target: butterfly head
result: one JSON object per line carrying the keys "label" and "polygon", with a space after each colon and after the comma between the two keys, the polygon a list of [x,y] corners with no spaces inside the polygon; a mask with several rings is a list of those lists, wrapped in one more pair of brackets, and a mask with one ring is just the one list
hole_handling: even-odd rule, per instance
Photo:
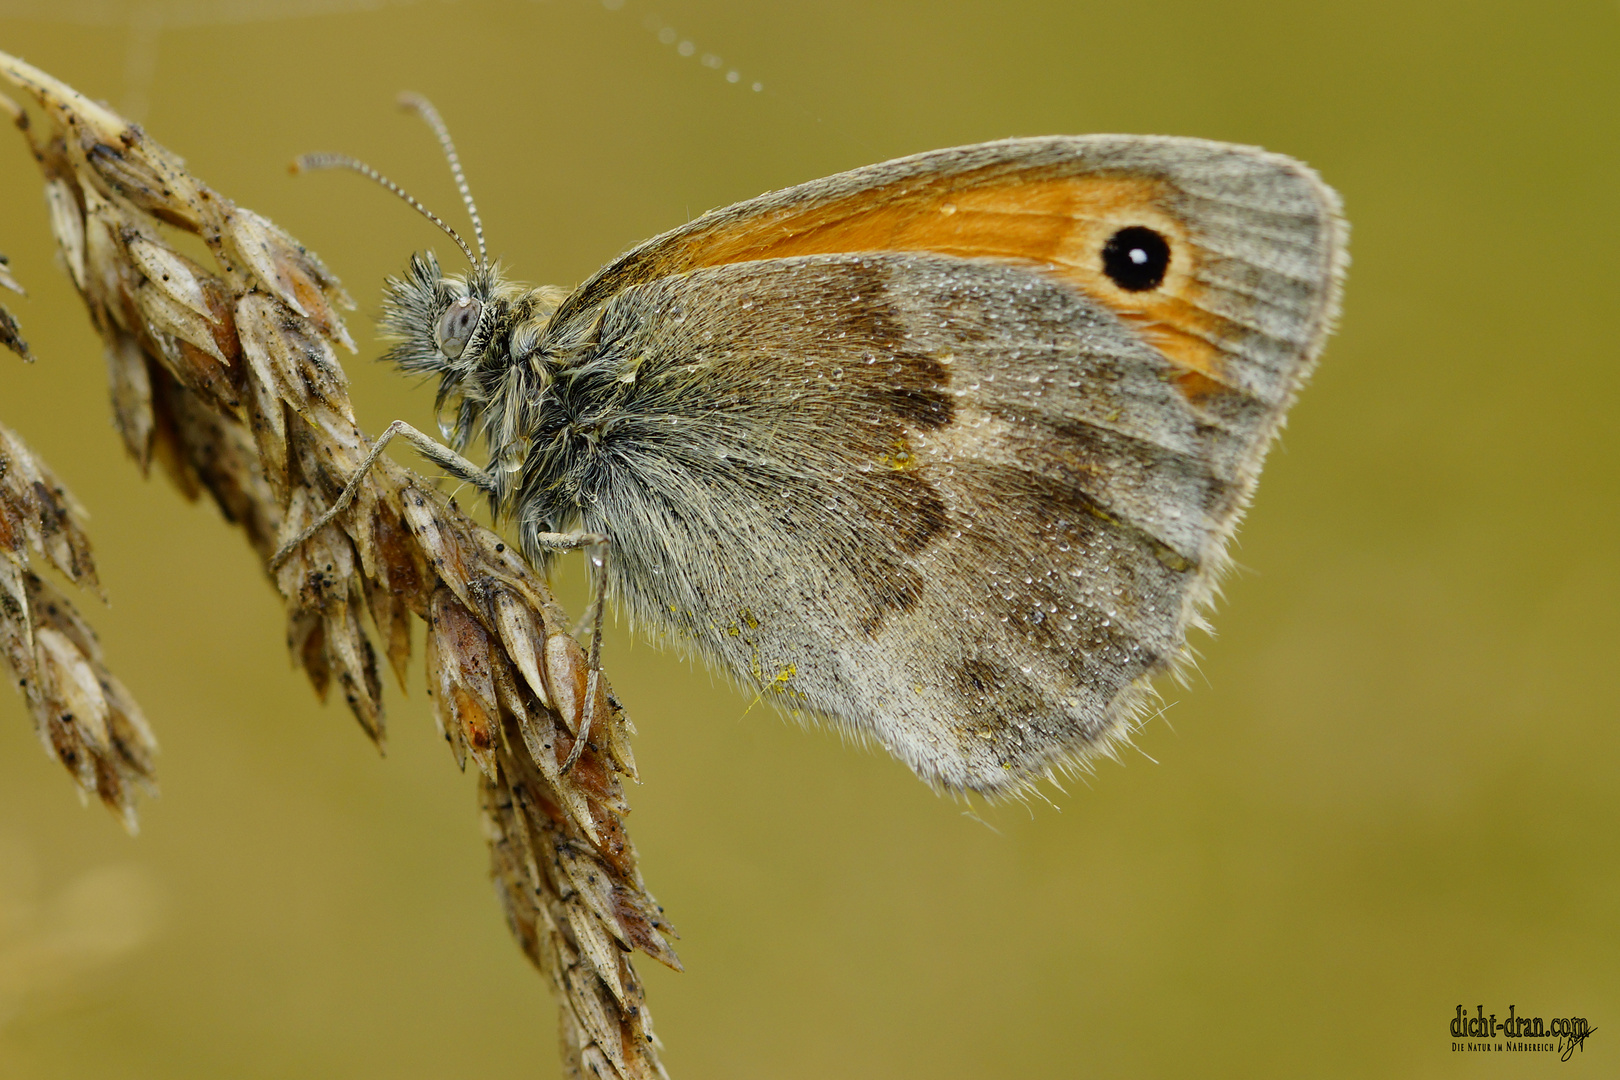
{"label": "butterfly head", "polygon": [[506,281],[497,267],[480,261],[466,274],[445,274],[432,251],[414,254],[404,276],[388,279],[380,327],[393,344],[383,359],[410,373],[439,379],[437,399],[443,436],[459,452],[481,436],[498,460],[519,444],[525,414],[539,405],[549,381],[549,369],[538,354],[542,334],[562,295],[559,289],[529,287]]}
{"label": "butterfly head", "polygon": [[473,225],[476,253],[453,227],[372,167],[346,155],[310,154],[297,160],[296,170],[340,168],[359,172],[388,189],[434,223],[454,241],[470,267],[464,274],[446,274],[432,252],[415,254],[403,277],[388,279],[380,329],[394,344],[384,358],[408,373],[437,377],[441,435],[459,452],[480,437],[490,449],[496,482],[520,469],[529,429],[549,382],[549,370],[538,354],[541,335],[564,294],[548,286],[536,289],[506,281],[487,253],[482,223],[448,132],[433,105],[419,95],[403,94],[399,103],[424,118],[439,140]]}

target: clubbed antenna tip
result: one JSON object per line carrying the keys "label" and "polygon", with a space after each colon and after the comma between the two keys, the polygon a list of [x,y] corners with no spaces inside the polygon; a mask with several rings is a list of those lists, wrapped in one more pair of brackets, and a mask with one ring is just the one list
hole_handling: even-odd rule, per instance
{"label": "clubbed antenna tip", "polygon": [[473,226],[479,254],[478,268],[482,270],[487,264],[487,251],[482,223],[448,129],[437,110],[425,96],[409,91],[400,94],[397,100],[401,107],[418,115],[428,124],[438,140],[444,153]]}

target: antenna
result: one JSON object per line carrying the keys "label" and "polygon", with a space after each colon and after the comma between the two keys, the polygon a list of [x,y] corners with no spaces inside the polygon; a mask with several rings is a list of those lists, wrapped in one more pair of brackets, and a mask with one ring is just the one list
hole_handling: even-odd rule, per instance
{"label": "antenna", "polygon": [[482,223],[460,163],[459,158],[446,126],[437,110],[427,98],[414,92],[404,92],[399,95],[398,102],[402,107],[418,114],[430,127],[436,136],[448,162],[459,191],[472,222],[479,252],[479,269],[487,265],[487,251]]}
{"label": "antenna", "polygon": [[[344,169],[355,171],[379,184],[400,198],[440,228],[455,241],[470,263],[480,268],[484,265],[482,259],[475,260],[473,253],[461,236],[443,220],[395,183],[367,164],[348,155],[328,153],[313,153],[300,156],[292,164],[292,172]],[[480,226],[478,237],[482,254],[483,240]],[[478,224],[476,216],[473,221]]]}

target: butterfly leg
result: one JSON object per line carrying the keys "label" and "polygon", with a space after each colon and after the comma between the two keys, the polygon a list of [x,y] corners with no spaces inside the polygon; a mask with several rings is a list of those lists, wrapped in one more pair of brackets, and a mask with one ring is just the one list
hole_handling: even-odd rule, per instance
{"label": "butterfly leg", "polygon": [[443,468],[457,479],[472,484],[488,495],[493,489],[486,472],[470,461],[404,421],[393,421],[377,439],[334,503],[307,528],[277,551],[269,561],[269,569],[274,571],[302,545],[328,525],[352,503],[361,485],[389,442],[396,436],[402,436],[424,457]]}
{"label": "butterfly leg", "polygon": [[588,659],[588,674],[584,704],[574,744],[561,767],[562,775],[568,774],[582,755],[593,726],[600,682],[600,652],[606,588],[609,539],[606,535],[597,533],[537,533],[528,538],[537,546],[558,550],[584,549],[596,572],[596,583],[588,613],[591,630],[591,643]]}

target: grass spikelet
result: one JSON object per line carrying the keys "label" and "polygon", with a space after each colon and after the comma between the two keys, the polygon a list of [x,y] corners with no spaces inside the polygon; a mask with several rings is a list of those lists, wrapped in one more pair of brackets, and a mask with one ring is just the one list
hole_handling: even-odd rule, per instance
{"label": "grass spikelet", "polygon": [[13,431],[0,424],[0,658],[9,669],[32,712],[37,733],[48,755],[64,765],[84,795],[97,797],[117,815],[132,834],[138,829],[134,797],[139,793],[156,795],[154,760],[158,748],[154,735],[131,695],[105,665],[97,638],[69,598],[31,569],[30,555],[42,558],[71,582],[101,595],[78,503]]}

